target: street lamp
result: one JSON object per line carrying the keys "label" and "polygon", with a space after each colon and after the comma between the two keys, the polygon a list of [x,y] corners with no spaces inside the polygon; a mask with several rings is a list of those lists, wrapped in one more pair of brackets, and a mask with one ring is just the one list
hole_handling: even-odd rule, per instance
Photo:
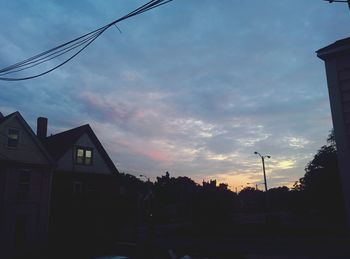
{"label": "street lamp", "polygon": [[265,169],[265,158],[271,158],[271,156],[267,155],[262,155],[258,152],[255,151],[254,154],[256,154],[260,156],[262,160],[263,169],[264,181],[265,188],[265,192],[267,192],[268,188],[267,190],[267,183]]}

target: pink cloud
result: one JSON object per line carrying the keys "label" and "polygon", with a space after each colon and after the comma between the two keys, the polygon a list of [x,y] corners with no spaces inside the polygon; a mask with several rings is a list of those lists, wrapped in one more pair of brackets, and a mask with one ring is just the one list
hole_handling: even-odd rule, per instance
{"label": "pink cloud", "polygon": [[120,140],[119,142],[118,140],[118,144],[124,147],[130,151],[132,153],[143,156],[156,162],[167,163],[169,163],[173,161],[170,154],[164,150],[160,150],[159,148],[151,147],[153,146],[148,143],[137,143],[137,141]]}

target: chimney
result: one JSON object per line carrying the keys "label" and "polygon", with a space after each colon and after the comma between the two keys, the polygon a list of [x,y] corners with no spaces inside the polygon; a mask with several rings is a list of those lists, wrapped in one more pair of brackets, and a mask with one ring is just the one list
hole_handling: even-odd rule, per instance
{"label": "chimney", "polygon": [[37,134],[38,138],[43,139],[45,139],[47,135],[47,129],[48,119],[44,117],[39,117],[37,120]]}

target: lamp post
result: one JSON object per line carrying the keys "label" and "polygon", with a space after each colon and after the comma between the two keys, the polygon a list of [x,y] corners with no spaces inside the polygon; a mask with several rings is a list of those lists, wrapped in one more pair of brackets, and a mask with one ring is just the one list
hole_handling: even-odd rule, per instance
{"label": "lamp post", "polygon": [[254,151],[256,152],[253,153],[259,155],[262,161],[263,171],[264,178],[265,192],[266,204],[266,208],[268,211],[270,207],[270,203],[269,201],[267,184],[265,168],[265,158],[271,158],[271,156],[267,155],[262,155],[258,152]]}
{"label": "lamp post", "polygon": [[264,179],[265,191],[266,193],[268,189],[267,186],[266,174],[265,169],[265,158],[271,158],[271,156],[267,155],[262,155],[258,152],[254,151],[256,152],[253,153],[259,155],[262,161],[263,171]]}

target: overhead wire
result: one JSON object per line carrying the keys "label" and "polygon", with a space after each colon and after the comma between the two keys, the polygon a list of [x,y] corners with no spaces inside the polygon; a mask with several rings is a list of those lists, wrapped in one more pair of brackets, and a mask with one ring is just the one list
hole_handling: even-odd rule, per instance
{"label": "overhead wire", "polygon": [[[65,64],[71,60],[83,51],[108,29],[112,26],[117,24],[117,23],[132,17],[143,13],[170,2],[174,0],[152,0],[139,7],[127,14],[115,20],[110,23],[99,28],[74,39],[24,60],[16,63],[10,66],[0,69],[0,80],[9,81],[19,81],[33,79],[47,74],[57,69]],[[52,60],[74,50],[77,49],[77,51],[65,60],[57,65],[56,65],[51,68],[37,74],[21,77],[4,77],[5,75],[18,73],[18,72],[30,69],[44,63]]]}
{"label": "overhead wire", "polygon": [[87,36],[96,33],[102,32],[104,31],[112,25],[115,24],[120,21],[140,13],[146,11],[155,4],[156,4],[161,1],[151,1],[146,4],[140,7],[119,19],[116,20],[111,23],[100,28],[96,30],[86,34],[73,40],[58,46],[54,48],[39,54],[35,56],[6,68],[0,70],[0,73],[5,72],[14,68],[25,65],[30,61],[36,59],[60,48],[70,44]]}
{"label": "overhead wire", "polygon": [[13,69],[7,72],[3,72],[2,75],[4,75],[18,72],[35,66],[53,59],[66,53],[82,45],[87,42],[91,39],[95,37],[95,35],[93,35],[84,40],[76,42],[76,43],[69,47],[66,47],[58,51],[56,51],[41,58],[34,60],[36,61],[31,61],[24,64],[19,65],[15,68],[25,67],[24,68],[15,70]]}

